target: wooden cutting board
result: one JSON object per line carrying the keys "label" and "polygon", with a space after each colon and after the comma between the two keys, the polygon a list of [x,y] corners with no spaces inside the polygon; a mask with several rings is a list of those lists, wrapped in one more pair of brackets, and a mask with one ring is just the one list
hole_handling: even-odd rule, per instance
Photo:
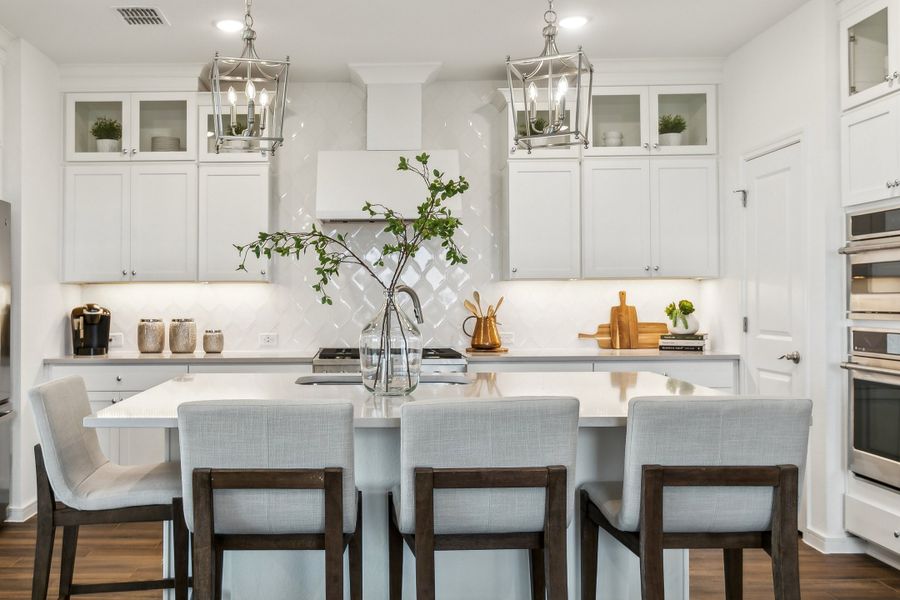
{"label": "wooden cutting board", "polygon": [[612,347],[616,349],[630,349],[639,347],[639,340],[638,323],[636,307],[626,305],[626,291],[619,291],[619,305],[611,308],[610,319],[610,334]]}
{"label": "wooden cutting board", "polygon": [[[632,348],[641,349],[654,349],[658,348],[660,335],[668,333],[668,328],[666,323],[647,322],[640,322],[637,324],[638,330],[638,343]],[[603,324],[598,326],[596,333],[578,333],[579,339],[596,339],[599,347],[603,349],[613,349],[611,331],[611,324]]]}

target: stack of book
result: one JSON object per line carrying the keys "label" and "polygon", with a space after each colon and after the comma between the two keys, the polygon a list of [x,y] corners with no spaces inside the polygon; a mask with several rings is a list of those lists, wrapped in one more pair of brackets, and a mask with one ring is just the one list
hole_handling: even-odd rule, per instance
{"label": "stack of book", "polygon": [[702,333],[689,335],[665,334],[660,336],[659,347],[659,351],[686,352],[697,352],[702,353],[707,349],[708,341],[708,334]]}

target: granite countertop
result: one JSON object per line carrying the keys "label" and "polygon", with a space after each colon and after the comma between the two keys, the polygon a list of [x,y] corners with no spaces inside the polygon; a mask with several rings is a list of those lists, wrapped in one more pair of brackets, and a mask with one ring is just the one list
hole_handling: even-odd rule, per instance
{"label": "granite countertop", "polygon": [[[208,354],[201,352],[186,354],[163,353],[159,354],[144,354],[134,351],[114,351],[105,356],[79,356],[69,355],[44,359],[44,365],[144,365],[179,364],[311,364],[316,351],[226,351],[220,354]],[[608,350],[593,348],[559,348],[555,349],[513,349],[505,353],[465,353],[469,363],[490,362],[564,362],[704,360],[735,361],[741,359],[739,354],[719,352],[696,353],[688,352],[661,352],[655,349],[643,350]]]}
{"label": "granite countertop", "polygon": [[[364,389],[359,375],[308,375],[300,378],[311,385],[299,385],[297,376],[290,374],[189,374],[169,380],[84,418],[84,426],[106,428],[177,428],[177,407],[182,403],[226,398],[237,401],[272,400],[307,400],[315,402],[351,402],[354,407],[354,425],[358,428],[397,428],[400,423],[400,407],[405,401],[436,399],[472,402],[488,399],[523,396],[570,396],[580,399],[580,427],[621,427],[626,423],[629,400],[636,397],[706,397],[723,395],[719,391],[649,372],[612,373],[608,372],[585,372],[581,373],[489,373],[444,375],[457,383],[422,382],[412,395],[407,397],[376,398]],[[343,379],[345,384],[328,384]]]}

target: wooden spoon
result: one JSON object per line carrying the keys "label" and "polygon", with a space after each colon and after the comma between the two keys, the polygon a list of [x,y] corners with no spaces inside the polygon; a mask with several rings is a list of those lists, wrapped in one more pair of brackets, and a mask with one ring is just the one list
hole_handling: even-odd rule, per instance
{"label": "wooden spoon", "polygon": [[495,316],[498,311],[504,300],[504,299],[503,295],[501,297],[494,308],[493,315],[494,313]]}
{"label": "wooden spoon", "polygon": [[478,311],[475,305],[470,301],[466,299],[465,301],[464,299],[464,305],[473,315],[473,316],[477,317],[479,316]]}
{"label": "wooden spoon", "polygon": [[483,318],[483,311],[481,306],[480,297],[480,293],[476,290],[473,295],[476,302],[478,308],[479,314],[478,316],[482,316]]}
{"label": "wooden spoon", "polygon": [[493,316],[494,314],[494,306],[490,304],[486,316],[489,317]]}

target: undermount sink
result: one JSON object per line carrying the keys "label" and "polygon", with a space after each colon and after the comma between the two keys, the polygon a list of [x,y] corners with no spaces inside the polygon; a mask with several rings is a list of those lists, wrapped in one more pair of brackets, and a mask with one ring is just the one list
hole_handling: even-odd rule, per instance
{"label": "undermount sink", "polygon": [[[295,383],[301,385],[362,385],[362,380],[361,375],[357,373],[325,373],[321,374],[304,375],[298,378]],[[431,373],[420,375],[419,385],[428,384],[466,385],[471,383],[471,379],[464,373]]]}

